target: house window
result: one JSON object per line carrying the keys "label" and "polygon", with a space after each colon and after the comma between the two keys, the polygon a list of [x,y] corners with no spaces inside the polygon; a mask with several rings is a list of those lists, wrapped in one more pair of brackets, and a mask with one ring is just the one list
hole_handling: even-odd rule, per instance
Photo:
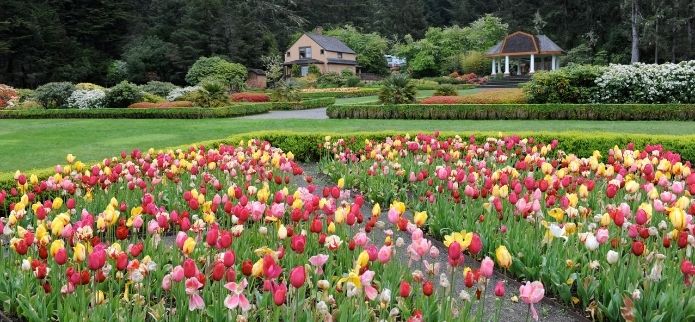
{"label": "house window", "polygon": [[324,55],[325,51],[324,53],[324,49],[321,49],[320,52],[321,55]]}
{"label": "house window", "polygon": [[338,59],[342,59],[343,57],[343,53],[339,52],[337,54]]}
{"label": "house window", "polygon": [[291,56],[290,51],[287,51],[286,54],[287,57],[290,57]]}
{"label": "house window", "polygon": [[310,47],[300,47],[299,50],[299,58],[302,59],[308,59],[312,58],[312,48]]}

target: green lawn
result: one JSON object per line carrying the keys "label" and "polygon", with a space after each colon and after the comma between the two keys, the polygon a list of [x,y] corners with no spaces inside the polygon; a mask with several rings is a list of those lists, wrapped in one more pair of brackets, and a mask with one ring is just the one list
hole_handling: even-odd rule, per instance
{"label": "green lawn", "polygon": [[65,162],[65,156],[69,153],[75,154],[81,161],[92,161],[119,154],[123,150],[170,147],[204,140],[222,138],[239,133],[264,130],[326,131],[335,132],[396,130],[413,133],[419,131],[503,131],[507,133],[518,131],[571,131],[594,132],[599,131],[625,133],[666,134],[695,134],[695,122],[656,122],[560,121],[473,121],[459,120],[451,121],[429,120],[250,120],[228,119],[178,120],[137,120],[115,119],[97,120],[72,119],[68,120],[0,120],[0,173],[46,167]]}
{"label": "green lawn", "polygon": [[[376,103],[378,100],[378,96],[374,95],[375,96],[370,96],[350,98],[342,98],[336,99],[336,104],[340,105],[359,104]],[[418,99],[420,99],[432,96],[436,90],[418,90],[416,97]],[[469,95],[476,93],[480,91],[477,87],[473,89],[458,90],[457,92],[460,96]]]}

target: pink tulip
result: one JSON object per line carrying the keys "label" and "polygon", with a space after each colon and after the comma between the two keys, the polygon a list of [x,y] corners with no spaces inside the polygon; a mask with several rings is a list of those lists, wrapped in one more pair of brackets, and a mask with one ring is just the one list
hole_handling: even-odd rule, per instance
{"label": "pink tulip", "polygon": [[328,255],[323,254],[319,254],[309,258],[309,262],[312,266],[316,267],[316,274],[319,275],[323,273],[323,267],[327,261],[329,257]]}
{"label": "pink tulip", "polygon": [[604,228],[601,228],[597,230],[596,234],[596,238],[599,243],[599,244],[603,244],[608,241],[609,235],[609,234],[608,230]]}
{"label": "pink tulip", "polygon": [[504,281],[498,281],[495,286],[494,291],[495,296],[500,297],[504,297],[505,293],[505,290]]}
{"label": "pink tulip", "polygon": [[494,261],[487,256],[482,260],[480,268],[480,274],[486,277],[486,278],[490,278],[493,275]]}
{"label": "pink tulip", "polygon": [[354,241],[356,245],[364,247],[369,241],[369,239],[367,236],[365,232],[361,231],[362,232],[358,232],[353,238]]}
{"label": "pink tulip", "polygon": [[293,287],[298,288],[300,288],[305,282],[306,278],[306,274],[304,266],[297,266],[290,271],[290,283]]}
{"label": "pink tulip", "polygon": [[376,273],[370,270],[366,270],[360,277],[360,280],[363,286],[365,293],[366,297],[370,300],[374,300],[377,296],[378,295],[378,291],[372,285],[372,280],[375,274]]}
{"label": "pink tulip", "polygon": [[172,283],[172,278],[171,274],[167,274],[163,277],[162,284],[162,289],[168,291],[171,289]]}
{"label": "pink tulip", "polygon": [[180,230],[177,234],[176,239],[176,243],[179,249],[182,249],[184,244],[184,243],[188,237],[188,236],[185,232],[181,231]]}
{"label": "pink tulip", "polygon": [[525,303],[529,304],[533,318],[537,321],[539,317],[535,309],[534,305],[542,300],[544,296],[545,291],[542,283],[538,281],[532,282],[526,282],[526,284],[521,286],[519,290],[520,294],[519,296],[521,300]]}
{"label": "pink tulip", "polygon": [[189,311],[193,311],[197,309],[205,309],[205,304],[202,297],[199,294],[199,289],[204,285],[195,277],[191,277],[186,280],[185,285],[186,289],[186,293],[189,297]]}
{"label": "pink tulip", "polygon": [[231,310],[235,309],[237,306],[241,308],[243,312],[248,311],[251,307],[250,303],[244,294],[244,291],[248,284],[248,283],[245,277],[240,283],[230,282],[223,286],[231,292],[225,299],[224,302],[225,307]]}
{"label": "pink tulip", "polygon": [[184,270],[182,266],[180,265],[176,265],[178,266],[174,267],[171,274],[172,278],[175,282],[179,282],[183,280],[185,277]]}
{"label": "pink tulip", "polygon": [[379,249],[378,256],[378,261],[383,264],[387,263],[390,259],[392,255],[392,248],[393,247],[384,245]]}

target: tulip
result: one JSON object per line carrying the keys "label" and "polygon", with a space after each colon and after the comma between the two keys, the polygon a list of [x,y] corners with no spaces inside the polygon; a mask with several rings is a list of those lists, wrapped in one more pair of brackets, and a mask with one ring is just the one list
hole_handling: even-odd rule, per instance
{"label": "tulip", "polygon": [[306,274],[304,266],[297,266],[290,271],[290,283],[293,287],[298,288],[300,288],[305,282],[306,278]]}
{"label": "tulip", "polygon": [[388,246],[384,245],[379,250],[378,255],[377,257],[379,262],[383,264],[388,263],[392,255],[392,246]]}
{"label": "tulip", "polygon": [[632,249],[633,254],[637,255],[635,256],[640,256],[644,253],[645,247],[645,245],[640,241],[633,241],[631,249]]}
{"label": "tulip", "polygon": [[401,281],[400,283],[399,290],[399,294],[400,296],[405,298],[409,297],[411,291],[411,287],[410,284],[406,281]]}
{"label": "tulip", "polygon": [[494,288],[494,292],[495,296],[500,297],[504,297],[505,293],[505,290],[504,281],[499,281],[497,282]]}
{"label": "tulip", "polygon": [[187,278],[191,278],[195,276],[196,275],[198,270],[195,263],[192,259],[188,258],[184,260],[183,265],[184,276]]}
{"label": "tulip", "polygon": [[520,295],[519,296],[521,300],[525,303],[530,305],[530,309],[534,320],[538,321],[538,315],[535,309],[534,305],[542,300],[544,296],[545,292],[544,288],[542,283],[538,281],[531,282],[526,282],[526,284],[521,286],[519,290]]}
{"label": "tulip", "polygon": [[196,241],[192,237],[188,237],[183,244],[182,251],[186,256],[190,255],[193,251],[196,245]]}
{"label": "tulip", "polygon": [[327,261],[329,257],[328,255],[322,254],[318,254],[320,255],[316,255],[309,258],[309,263],[315,267],[316,267],[316,274],[319,275],[323,273],[323,267]]}
{"label": "tulip", "polygon": [[292,250],[299,254],[301,254],[304,252],[306,244],[306,240],[307,240],[306,236],[302,235],[294,235],[293,237],[292,235],[290,242],[290,246]]}
{"label": "tulip", "polygon": [[505,246],[501,245],[496,249],[495,253],[498,265],[504,269],[508,269],[511,265],[512,259],[511,255]]}
{"label": "tulip", "polygon": [[67,259],[67,252],[65,248],[60,248],[56,253],[54,257],[55,261],[58,265],[62,265],[66,263]]}
{"label": "tulip", "polygon": [[609,250],[607,253],[607,262],[612,265],[617,263],[620,257],[618,253],[612,250]]}
{"label": "tulip", "polygon": [[671,222],[675,229],[679,230],[680,231],[684,229],[686,225],[686,218],[685,213],[682,209],[675,207],[670,210],[668,215]]}
{"label": "tulip", "polygon": [[490,278],[493,274],[494,261],[488,257],[486,256],[482,261],[481,263],[480,270],[479,269],[480,274],[487,278]]}
{"label": "tulip", "polygon": [[423,284],[423,294],[428,297],[432,295],[434,291],[434,289],[433,285],[431,281],[425,281]]}

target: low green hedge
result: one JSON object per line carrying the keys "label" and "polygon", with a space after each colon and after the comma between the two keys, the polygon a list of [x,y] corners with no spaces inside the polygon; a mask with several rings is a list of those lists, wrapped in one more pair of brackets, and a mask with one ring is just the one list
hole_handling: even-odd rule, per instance
{"label": "low green hedge", "polygon": [[379,94],[380,88],[362,88],[358,91],[348,92],[342,92],[338,91],[334,92],[321,92],[305,93],[307,92],[300,93],[301,98],[304,99],[327,98],[327,97],[336,98],[350,98],[357,97],[374,96]]}
{"label": "low green hedge", "polygon": [[133,119],[155,119],[159,118],[168,119],[191,119],[214,118],[223,118],[265,113],[273,108],[273,104],[269,103],[257,103],[255,104],[241,104],[217,108],[159,108],[149,109],[127,108],[85,109],[43,109],[21,110],[8,110],[0,111],[0,119],[43,119],[84,118],[97,119],[110,118]]}
{"label": "low green hedge", "polygon": [[695,104],[540,104],[467,104],[445,105],[409,104],[399,105],[372,105],[335,105],[328,108],[327,113],[330,118],[373,119],[446,119],[450,120],[459,119],[484,120],[519,119],[560,120],[609,120],[613,121],[622,120],[666,120],[689,121],[695,120]]}
{"label": "low green hedge", "polygon": [[334,97],[324,97],[322,98],[308,99],[298,102],[272,102],[272,110],[298,110],[318,108],[327,107],[335,104],[336,100]]}
{"label": "low green hedge", "polygon": [[[695,135],[678,136],[670,135],[655,135],[620,133],[550,132],[515,132],[511,133],[489,132],[442,132],[441,136],[450,136],[459,135],[465,138],[472,135],[476,137],[477,141],[482,142],[487,138],[513,134],[526,138],[533,138],[539,142],[559,141],[558,149],[584,157],[592,155],[593,151],[598,150],[604,154],[615,146],[623,147],[630,143],[634,143],[637,149],[643,149],[646,145],[661,144],[665,149],[674,151],[681,154],[683,160],[695,161]],[[367,132],[338,133],[330,132],[314,132],[260,131],[235,135],[227,138],[200,142],[174,147],[161,149],[185,149],[191,146],[219,147],[220,144],[237,145],[242,141],[256,138],[267,141],[285,151],[292,151],[297,160],[306,161],[317,160],[326,153],[322,146],[327,136],[334,138],[344,138],[351,148],[357,150],[364,148],[365,139],[382,140],[388,137],[405,133],[401,131]],[[0,190],[9,190],[16,185],[13,173],[0,173]],[[46,168],[24,171],[27,175],[36,174],[41,181],[54,173],[54,168]],[[0,216],[4,215],[5,207],[0,207]]]}

